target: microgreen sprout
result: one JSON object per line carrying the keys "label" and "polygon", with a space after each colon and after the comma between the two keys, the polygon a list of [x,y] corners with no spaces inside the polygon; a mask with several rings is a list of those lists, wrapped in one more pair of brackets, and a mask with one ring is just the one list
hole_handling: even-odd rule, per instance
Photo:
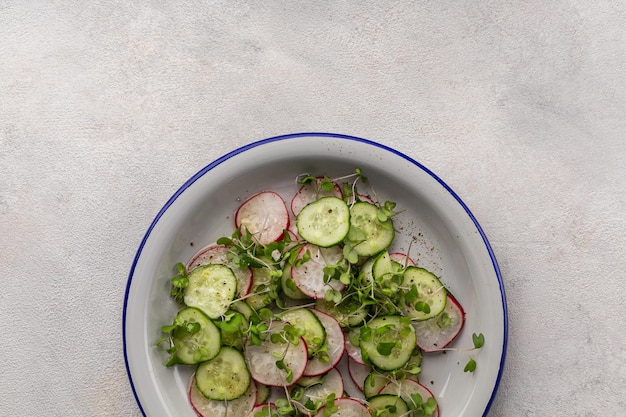
{"label": "microgreen sprout", "polygon": [[184,292],[189,283],[189,280],[187,276],[185,266],[180,262],[176,264],[177,271],[177,275],[171,278],[171,289],[170,294],[177,302],[182,302],[184,298]]}

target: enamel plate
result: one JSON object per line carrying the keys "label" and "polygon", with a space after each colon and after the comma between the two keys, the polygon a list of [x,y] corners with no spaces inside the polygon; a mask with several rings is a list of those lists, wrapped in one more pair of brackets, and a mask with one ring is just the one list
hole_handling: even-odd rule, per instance
{"label": "enamel plate", "polygon": [[291,195],[297,190],[296,179],[300,174],[325,175],[331,178],[353,173],[356,167],[361,169],[380,201],[394,201],[399,214],[393,218],[396,231],[393,250],[408,251],[418,264],[436,274],[464,308],[466,315],[465,327],[452,346],[461,349],[472,348],[472,333],[484,333],[486,344],[479,350],[471,352],[478,365],[474,373],[463,372],[467,357],[464,352],[452,351],[425,355],[420,381],[432,391],[438,401],[442,417],[473,417],[487,414],[496,393],[502,373],[507,344],[507,314],[504,290],[496,259],[484,233],[469,209],[449,186],[424,166],[402,153],[373,141],[350,136],[322,133],[302,133],[269,138],[237,149],[212,162],[186,182],[166,203],[147,230],[132,264],[125,295],[123,315],[123,348],[130,383],[142,413],[149,417],[196,417],[187,397],[189,379],[194,370],[190,367],[164,367],[168,354],[154,344],[162,337],[161,326],[170,323],[179,307],[169,298],[170,278],[176,274],[176,262],[185,262],[199,249],[223,236],[230,236],[234,228],[234,211],[246,198],[262,190],[273,190],[285,196]]}

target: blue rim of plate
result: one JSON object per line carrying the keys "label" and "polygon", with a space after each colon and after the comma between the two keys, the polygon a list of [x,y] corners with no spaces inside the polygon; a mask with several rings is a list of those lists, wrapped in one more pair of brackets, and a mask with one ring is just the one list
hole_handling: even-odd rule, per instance
{"label": "blue rim of plate", "polygon": [[239,154],[256,147],[269,143],[293,138],[313,136],[356,141],[377,147],[401,157],[425,172],[445,188],[448,192],[461,206],[473,222],[483,241],[490,257],[497,278],[502,300],[504,329],[503,330],[503,343],[499,369],[492,394],[482,416],[487,416],[497,393],[503,372],[506,357],[508,340],[508,317],[505,291],[500,270],[495,255],[487,238],[482,228],[468,207],[454,191],[440,178],[429,169],[412,158],[390,147],[371,140],[349,135],[324,132],[301,132],[276,136],[256,141],[238,148],[222,156],[209,164],[195,174],[182,185],[166,203],[153,220],[142,240],[133,261],[127,282],[124,299],[122,318],[122,337],[125,365],[130,385],[134,396],[142,415],[146,416],[136,391],[130,370],[128,359],[126,339],[126,317],[129,293],[136,265],[146,242],[157,222],[178,197],[182,193],[197,180],[215,167],[227,160]]}

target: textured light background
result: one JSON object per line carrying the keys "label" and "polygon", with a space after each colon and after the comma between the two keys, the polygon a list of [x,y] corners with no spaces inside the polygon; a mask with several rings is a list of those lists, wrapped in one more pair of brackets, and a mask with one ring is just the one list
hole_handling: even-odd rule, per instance
{"label": "textured light background", "polygon": [[0,1],[0,315],[3,325],[0,367],[0,416],[140,416],[125,374],[121,342],[121,314],[127,275],[140,240],[159,209],[185,180],[215,158],[236,147],[270,136],[301,131],[328,131],[365,137],[392,146],[425,164],[447,182],[470,207],[488,235],[501,266],[509,304],[510,341],[504,376],[489,416],[626,416],[626,337],[624,332],[626,275],[626,7],[622,1],[527,0],[523,1],[300,2],[282,1]]}

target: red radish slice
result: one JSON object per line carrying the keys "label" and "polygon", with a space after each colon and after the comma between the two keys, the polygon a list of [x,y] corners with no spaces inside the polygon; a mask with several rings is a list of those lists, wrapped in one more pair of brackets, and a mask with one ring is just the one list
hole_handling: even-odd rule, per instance
{"label": "red radish slice", "polygon": [[242,297],[248,294],[252,286],[253,277],[251,268],[241,268],[233,263],[228,257],[229,248],[223,245],[214,244],[205,247],[196,253],[189,261],[186,267],[188,272],[189,271],[199,266],[211,264],[222,264],[229,267],[234,273],[237,279],[237,291],[239,296]]}
{"label": "red radish slice", "polygon": [[403,253],[397,252],[395,253],[391,253],[389,256],[391,260],[397,262],[404,267],[411,266],[416,266],[416,263],[407,255]]}
{"label": "red radish slice", "polygon": [[[369,196],[364,194],[358,193],[357,196],[358,196],[358,200],[370,203],[376,205],[376,203],[374,199],[373,199]],[[355,202],[354,195],[351,195],[350,199],[349,200],[349,204],[353,203]]]}
{"label": "red radish slice", "polygon": [[240,206],[235,215],[235,226],[243,232],[247,229],[255,238],[260,244],[266,244],[280,240],[283,236],[284,230],[289,229],[290,221],[289,214],[284,201],[280,195],[272,191],[264,191],[254,195],[249,198]]}
{"label": "red radish slice", "polygon": [[[434,398],[434,396],[430,390],[423,385],[411,379],[405,379],[400,382],[389,382],[380,392],[380,394],[390,394],[400,396],[410,407],[416,405],[414,401],[412,400],[411,395],[416,394],[420,395],[424,403],[430,398]],[[425,417],[439,417],[439,409],[437,405],[436,410],[431,414]]]}
{"label": "red radish slice", "polygon": [[[338,410],[331,415],[334,417],[370,417],[372,416],[370,412],[367,407],[356,399],[352,398],[340,398],[334,400],[334,405]],[[325,407],[322,407],[318,412],[315,417],[324,417],[325,415],[324,411]]]}
{"label": "red radish slice", "polygon": [[[446,347],[457,337],[464,325],[465,319],[465,314],[461,306],[455,298],[449,293],[447,299],[446,306],[441,314],[428,320],[412,323],[416,331],[417,345],[425,352],[432,352],[437,351]],[[443,318],[443,314],[447,315],[449,323],[445,324]]]}
{"label": "red radish slice", "polygon": [[[349,336],[345,338],[345,349],[350,359],[360,364],[364,365],[365,363],[362,357],[361,348],[352,344]],[[351,333],[355,332],[359,332],[359,329],[352,329]]]}
{"label": "red radish slice", "polygon": [[291,210],[294,216],[297,216],[301,209],[308,204],[322,197],[333,196],[343,198],[343,194],[340,187],[337,183],[333,183],[333,187],[329,190],[325,190],[321,188],[321,181],[322,177],[318,177],[320,181],[318,181],[303,185],[296,193],[291,200]]}
{"label": "red radish slice", "polygon": [[262,403],[264,404],[259,404],[254,407],[245,417],[255,417],[258,413],[262,413],[262,417],[273,417],[277,411],[276,406],[272,403]]}
{"label": "red radish slice", "polygon": [[346,286],[338,280],[334,279],[327,283],[324,282],[324,268],[328,265],[335,264],[343,259],[343,251],[341,247],[335,246],[328,248],[321,248],[315,245],[305,243],[298,254],[297,259],[302,259],[308,251],[310,255],[310,259],[301,263],[298,267],[296,262],[291,269],[291,274],[295,284],[303,293],[312,298],[323,299],[326,292],[330,289],[342,291]]}
{"label": "red radish slice", "polygon": [[196,385],[194,376],[192,376],[189,386],[189,391],[188,393],[191,404],[195,412],[201,417],[215,417],[240,416],[245,415],[251,411],[255,405],[256,395],[256,388],[255,384],[250,384],[250,387],[243,396],[234,400],[226,401],[221,401],[211,400],[205,397],[199,390]]}
{"label": "red radish slice", "polygon": [[312,385],[304,389],[304,396],[302,400],[297,403],[300,411],[305,414],[310,414],[309,410],[301,405],[304,404],[310,399],[314,404],[319,402],[324,405],[329,394],[335,394],[335,398],[339,398],[343,396],[344,390],[344,382],[341,373],[336,368],[332,368],[325,376],[321,383]]}
{"label": "red radish slice", "polygon": [[359,390],[363,391],[364,382],[366,377],[369,375],[372,370],[372,367],[360,363],[356,361],[351,358],[349,358],[347,362],[348,369],[350,376],[352,380],[359,389]]}
{"label": "red radish slice", "polygon": [[[304,339],[300,338],[300,342],[296,345],[288,343],[271,343],[271,337],[269,337],[258,346],[248,343],[244,349],[244,356],[252,378],[258,382],[270,386],[290,386],[302,376],[307,365],[308,357],[308,351]],[[287,371],[278,368],[276,362],[281,357],[284,364],[292,373],[292,381],[287,381]],[[272,324],[272,333],[279,333],[287,323],[275,320]]]}
{"label": "red radish slice", "polygon": [[326,343],[328,347],[327,352],[330,360],[323,362],[316,357],[310,358],[304,371],[304,376],[316,376],[325,373],[336,366],[343,355],[345,347],[344,334],[340,325],[336,319],[327,314],[315,309],[310,310],[315,313],[326,331]]}

